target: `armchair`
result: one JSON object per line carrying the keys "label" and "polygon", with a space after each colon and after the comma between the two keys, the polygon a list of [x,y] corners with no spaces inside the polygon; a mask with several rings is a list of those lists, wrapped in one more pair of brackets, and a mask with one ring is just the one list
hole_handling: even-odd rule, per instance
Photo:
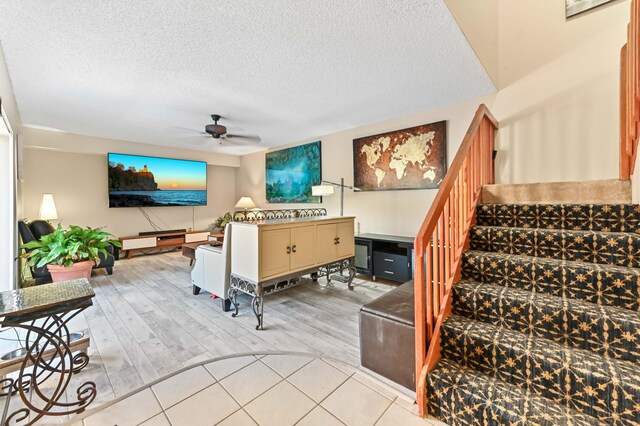
{"label": "armchair", "polygon": [[[54,230],[53,226],[49,222],[42,220],[35,220],[29,223],[22,221],[18,221],[18,228],[22,243],[27,243],[31,241],[40,239],[44,235],[51,234]],[[107,248],[108,256],[100,255],[100,262],[92,267],[94,269],[105,268],[108,275],[112,275],[115,261],[114,254],[115,247],[110,246]],[[40,267],[30,267],[32,277],[35,279],[36,285],[51,283],[51,277],[46,266]]]}
{"label": "armchair", "polygon": [[196,249],[196,262],[194,267],[191,272],[192,291],[194,295],[198,295],[201,289],[219,297],[222,303],[222,310],[225,312],[229,311],[231,303],[228,297],[231,261],[231,240],[232,224],[228,223],[225,227],[224,237],[222,246],[214,246],[203,244]]}

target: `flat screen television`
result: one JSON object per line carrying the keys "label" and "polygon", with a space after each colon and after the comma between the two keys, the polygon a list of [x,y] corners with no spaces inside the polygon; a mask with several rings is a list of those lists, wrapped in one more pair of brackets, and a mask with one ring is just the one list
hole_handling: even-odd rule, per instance
{"label": "flat screen television", "polygon": [[188,206],[205,206],[207,202],[207,189],[206,162],[164,158],[112,153],[108,153],[108,174],[109,208],[124,207]]}

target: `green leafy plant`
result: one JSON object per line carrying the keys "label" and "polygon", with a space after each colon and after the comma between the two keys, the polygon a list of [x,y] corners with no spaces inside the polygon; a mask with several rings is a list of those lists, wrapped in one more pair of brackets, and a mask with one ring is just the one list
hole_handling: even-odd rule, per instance
{"label": "green leafy plant", "polygon": [[226,212],[223,216],[217,218],[215,222],[209,225],[210,229],[210,230],[215,231],[213,230],[220,229],[223,233],[227,223],[232,222],[233,218],[230,212]]}
{"label": "green leafy plant", "polygon": [[59,224],[55,231],[36,240],[24,244],[20,247],[28,251],[21,256],[27,258],[30,266],[42,267],[47,264],[69,267],[74,263],[91,260],[97,263],[101,260],[99,255],[108,256],[107,247],[112,246],[121,247],[120,241],[109,239],[112,235],[99,228],[86,228],[71,225],[68,230],[64,230]]}

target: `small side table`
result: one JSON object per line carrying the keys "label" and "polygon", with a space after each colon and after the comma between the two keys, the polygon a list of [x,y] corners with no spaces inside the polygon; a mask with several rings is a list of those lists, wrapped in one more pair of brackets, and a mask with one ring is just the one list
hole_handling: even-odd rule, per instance
{"label": "small side table", "polygon": [[[93,303],[91,299],[95,296],[88,279],[79,279],[14,290],[0,292],[0,326],[25,330],[26,334],[22,343],[24,353],[17,378],[4,377],[0,378],[0,397],[4,397],[5,406],[3,410],[2,424],[12,424],[24,422],[28,424],[35,424],[45,416],[59,416],[83,412],[95,399],[97,392],[95,383],[90,381],[81,384],[76,391],[68,394],[75,395],[77,400],[70,399],[66,402],[60,402],[72,380],[72,376],[82,370],[89,362],[89,358],[85,350],[73,355],[74,348],[68,326],[68,322]],[[24,406],[11,413],[7,413],[11,397],[16,395],[20,396]],[[43,382],[57,380],[57,386],[53,388],[42,387]]]}
{"label": "small side table", "polygon": [[194,264],[196,257],[195,253],[198,247],[202,245],[218,245],[215,243],[204,241],[200,241],[202,242],[186,243],[182,245],[182,255],[190,259],[190,267]]}

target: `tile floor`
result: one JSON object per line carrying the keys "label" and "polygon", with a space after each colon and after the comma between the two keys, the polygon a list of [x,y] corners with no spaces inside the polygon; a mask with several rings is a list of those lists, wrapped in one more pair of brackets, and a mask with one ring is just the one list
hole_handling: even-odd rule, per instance
{"label": "tile floor", "polygon": [[363,372],[340,362],[299,353],[262,353],[262,354],[225,357],[214,361],[203,362],[146,385],[129,395],[72,418],[68,424],[89,426],[116,425],[120,426],[133,425],[158,426],[162,425],[185,426],[211,425],[238,426],[242,425],[281,426],[293,425],[308,426],[318,425],[381,426],[435,426],[444,424],[434,419],[422,419],[414,414],[415,408],[413,401]]}

